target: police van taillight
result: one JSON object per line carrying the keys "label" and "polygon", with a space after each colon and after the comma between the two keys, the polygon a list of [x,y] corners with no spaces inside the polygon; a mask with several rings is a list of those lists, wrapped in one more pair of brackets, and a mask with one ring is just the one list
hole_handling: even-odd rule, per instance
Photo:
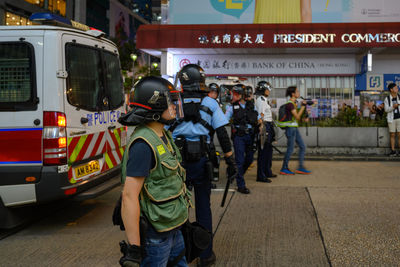
{"label": "police van taillight", "polygon": [[58,112],[53,112],[45,111],[43,117],[43,165],[60,165],[67,164],[67,146],[66,123],[66,117],[64,113]]}

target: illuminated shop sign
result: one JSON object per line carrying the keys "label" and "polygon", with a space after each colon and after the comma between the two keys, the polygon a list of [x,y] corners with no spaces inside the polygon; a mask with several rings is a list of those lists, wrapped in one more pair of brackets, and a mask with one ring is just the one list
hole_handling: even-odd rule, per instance
{"label": "illuminated shop sign", "polygon": [[339,54],[331,55],[259,55],[249,54],[244,57],[241,55],[221,55],[217,54],[209,55],[195,55],[182,54],[178,55],[174,55],[172,64],[174,73],[178,72],[184,65],[193,63],[201,66],[207,75],[301,75],[335,75],[339,74],[348,75],[354,75],[357,71],[355,56],[351,55],[343,55]]}
{"label": "illuminated shop sign", "polygon": [[[346,33],[342,34],[328,33],[306,33],[288,34],[273,34],[272,42],[275,44],[333,44],[339,42],[346,44],[351,43],[400,43],[400,33],[367,33],[363,34],[359,33]],[[207,44],[252,44],[254,45],[265,44],[264,34],[260,33],[252,34],[247,33],[243,34],[227,34],[209,36],[207,35],[200,35],[198,38],[199,43],[204,45]]]}
{"label": "illuminated shop sign", "polygon": [[237,44],[244,43],[242,44],[248,43],[263,44],[265,43],[263,39],[265,34],[261,34],[251,35],[247,33],[243,36],[239,34],[230,35],[232,34],[216,35],[214,35],[209,39],[207,35],[201,35],[198,39],[201,44],[206,44],[210,43],[215,44],[228,44],[233,43]]}

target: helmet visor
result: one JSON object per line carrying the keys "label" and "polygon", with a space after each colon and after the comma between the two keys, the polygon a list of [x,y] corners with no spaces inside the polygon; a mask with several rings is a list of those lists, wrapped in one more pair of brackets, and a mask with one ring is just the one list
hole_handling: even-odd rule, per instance
{"label": "helmet visor", "polygon": [[184,117],[183,108],[183,104],[182,99],[180,93],[180,91],[174,90],[172,91],[166,92],[166,98],[168,106],[168,110],[171,116],[177,119],[181,119]]}

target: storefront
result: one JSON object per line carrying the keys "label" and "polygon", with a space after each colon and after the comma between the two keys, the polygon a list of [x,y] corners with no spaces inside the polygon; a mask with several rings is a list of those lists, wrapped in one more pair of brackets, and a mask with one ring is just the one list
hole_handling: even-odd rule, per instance
{"label": "storefront", "polygon": [[285,101],[284,92],[287,86],[297,85],[302,96],[318,100],[319,113],[314,116],[331,117],[342,103],[360,106],[360,92],[368,91],[380,96],[380,92],[387,90],[387,84],[392,81],[400,83],[400,42],[400,23],[315,23],[313,24],[238,24],[224,25],[220,24],[204,25],[145,25],[138,29],[137,48],[161,58],[161,73],[172,79],[182,66],[189,63],[196,63],[203,67],[208,77],[207,82],[227,83],[239,81],[244,84],[254,86],[261,80],[269,81],[275,89],[272,96],[278,102]]}

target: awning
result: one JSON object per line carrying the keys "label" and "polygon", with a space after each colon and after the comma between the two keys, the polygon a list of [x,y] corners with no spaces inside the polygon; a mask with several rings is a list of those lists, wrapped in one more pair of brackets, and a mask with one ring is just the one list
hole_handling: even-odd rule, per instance
{"label": "awning", "polygon": [[152,54],[160,54],[162,50],[174,53],[184,52],[188,53],[212,54],[223,53],[242,54],[246,51],[250,53],[273,53],[290,52],[295,53],[298,49],[312,53],[325,53],[333,49],[342,53],[344,49],[354,52],[363,52],[367,49],[378,48],[379,52],[387,48],[400,48],[400,23],[321,23],[299,24],[222,24],[180,25],[141,25],[138,30],[136,47]]}

